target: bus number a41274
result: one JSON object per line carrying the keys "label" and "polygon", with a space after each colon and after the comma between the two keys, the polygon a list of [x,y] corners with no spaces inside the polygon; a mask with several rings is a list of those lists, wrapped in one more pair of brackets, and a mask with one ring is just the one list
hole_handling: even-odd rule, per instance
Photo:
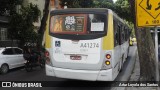
{"label": "bus number a41274", "polygon": [[99,43],[81,43],[80,47],[83,48],[99,48]]}

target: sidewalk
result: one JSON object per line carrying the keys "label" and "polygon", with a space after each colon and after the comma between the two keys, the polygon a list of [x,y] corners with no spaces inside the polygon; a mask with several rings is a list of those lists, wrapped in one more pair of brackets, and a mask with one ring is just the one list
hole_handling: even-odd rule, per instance
{"label": "sidewalk", "polygon": [[[140,75],[140,71],[139,58],[137,53],[136,58],[135,66],[131,75],[129,79],[129,81],[139,81]],[[126,87],[125,90],[156,90],[156,87]],[[160,62],[159,65],[160,67]],[[160,86],[159,89],[160,90]]]}

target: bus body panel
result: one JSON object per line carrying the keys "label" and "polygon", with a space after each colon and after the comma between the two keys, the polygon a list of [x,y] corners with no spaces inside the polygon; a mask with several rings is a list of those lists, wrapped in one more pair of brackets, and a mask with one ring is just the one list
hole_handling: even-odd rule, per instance
{"label": "bus body panel", "polygon": [[109,9],[108,12],[108,23],[109,21],[107,31],[107,35],[103,37],[103,50],[112,50],[114,47],[114,38],[113,34],[114,36],[113,31],[113,14]]}
{"label": "bus body panel", "polygon": [[112,74],[113,76],[112,72],[112,69],[98,71],[100,70],[97,71],[89,70],[80,70],[66,69],[62,68],[52,67],[48,65],[46,65],[46,74],[49,76],[55,76],[60,78],[64,78],[75,79],[82,80],[97,81],[112,81],[114,80]]}
{"label": "bus body panel", "polygon": [[49,14],[47,21],[46,29],[44,33],[45,34],[44,38],[45,36],[45,48],[47,49],[51,48],[51,36],[49,34],[49,19],[50,15]]}
{"label": "bus body panel", "polygon": [[[75,79],[84,80],[99,81],[113,81],[117,76],[119,72],[118,70],[119,68],[118,64],[116,64],[115,67],[113,67],[108,69],[100,70],[102,69],[98,70],[88,70],[88,68],[82,69],[75,69],[71,68],[73,69],[60,68],[52,66],[46,65],[46,75],[51,76],[53,76],[61,78]],[[116,55],[113,55],[114,53],[114,50],[106,50],[102,52],[105,53],[113,53],[112,55],[112,56],[113,60],[115,56],[116,58]],[[104,63],[106,59],[104,57],[102,65],[103,63],[104,65]],[[112,59],[111,60],[111,64],[113,65]],[[114,62],[115,64],[115,61]]]}
{"label": "bus body panel", "polygon": [[69,69],[79,69],[84,70],[82,69],[100,70],[101,68],[104,56],[102,52],[102,40],[101,38],[92,40],[81,40],[77,41],[71,40],[60,39],[52,37],[52,41],[51,39],[52,44],[51,56],[52,62],[54,67],[64,68]]}

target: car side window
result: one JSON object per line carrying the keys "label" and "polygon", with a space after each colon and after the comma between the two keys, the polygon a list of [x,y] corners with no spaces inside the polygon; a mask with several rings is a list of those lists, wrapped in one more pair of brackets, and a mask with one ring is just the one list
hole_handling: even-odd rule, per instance
{"label": "car side window", "polygon": [[8,48],[6,49],[1,53],[4,55],[13,55],[13,51],[12,48]]}
{"label": "car side window", "polygon": [[21,50],[17,48],[13,49],[15,50],[15,54],[22,54],[23,53],[22,50]]}

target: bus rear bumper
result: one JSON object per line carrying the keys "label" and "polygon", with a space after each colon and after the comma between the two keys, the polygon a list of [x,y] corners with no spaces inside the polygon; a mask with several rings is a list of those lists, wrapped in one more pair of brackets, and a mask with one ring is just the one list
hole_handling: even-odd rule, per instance
{"label": "bus rear bumper", "polygon": [[46,75],[49,76],[53,76],[61,78],[73,79],[82,80],[97,81],[113,81],[112,73],[112,69],[104,70],[95,71],[87,70],[79,70],[67,69],[52,67],[48,65],[46,65]]}

